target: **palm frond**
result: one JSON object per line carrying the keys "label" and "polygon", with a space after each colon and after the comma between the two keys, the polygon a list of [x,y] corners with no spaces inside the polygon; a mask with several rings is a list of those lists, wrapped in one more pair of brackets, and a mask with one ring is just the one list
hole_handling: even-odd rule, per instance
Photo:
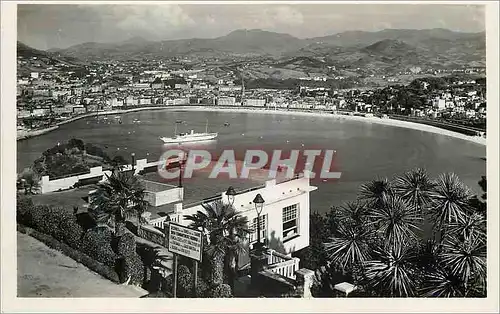
{"label": "palm frond", "polygon": [[423,220],[416,208],[411,204],[404,202],[400,196],[389,196],[384,198],[384,200],[381,205],[373,208],[370,213],[369,216],[376,229],[382,236],[388,245],[393,245],[397,244],[401,245],[405,245],[417,239],[416,231],[420,229],[421,220]]}
{"label": "palm frond", "polygon": [[402,176],[396,178],[393,182],[393,188],[395,193],[414,206],[418,209],[422,210],[424,208],[430,203],[431,198],[431,194],[434,189],[434,184],[424,169],[418,168],[411,171],[407,172]]}
{"label": "palm frond", "polygon": [[439,177],[435,185],[435,190],[432,194],[430,209],[431,218],[434,220],[436,229],[441,229],[446,224],[457,222],[465,218],[466,212],[468,209],[472,195],[470,191],[459,179],[455,174],[452,173],[448,174],[444,174]]}
{"label": "palm frond", "polygon": [[440,256],[442,261],[450,270],[453,275],[458,276],[467,284],[472,278],[486,278],[486,243],[478,236],[474,236],[463,239],[451,236],[446,238],[443,244],[443,251]]}
{"label": "palm frond", "polygon": [[368,286],[375,289],[380,292],[385,296],[410,297],[416,294],[418,283],[416,278],[418,278],[417,269],[414,264],[415,256],[408,247],[396,245],[387,249],[381,248],[375,251],[376,259],[364,262],[366,282]]}
{"label": "palm frond", "polygon": [[343,269],[349,269],[356,265],[359,265],[370,258],[371,258],[370,254],[371,250],[370,245],[370,239],[373,233],[368,229],[363,228],[360,226],[356,226],[352,224],[339,225],[338,232],[338,236],[329,238],[329,242],[324,243],[325,250],[328,255],[330,262],[338,265]]}

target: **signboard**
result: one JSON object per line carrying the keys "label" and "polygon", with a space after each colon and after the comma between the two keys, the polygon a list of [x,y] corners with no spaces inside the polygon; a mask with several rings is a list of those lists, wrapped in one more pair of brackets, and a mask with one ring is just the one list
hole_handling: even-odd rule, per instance
{"label": "signboard", "polygon": [[195,260],[201,262],[202,256],[202,232],[194,229],[188,228],[184,226],[170,222],[169,225],[168,248],[169,251],[175,254],[181,255]]}

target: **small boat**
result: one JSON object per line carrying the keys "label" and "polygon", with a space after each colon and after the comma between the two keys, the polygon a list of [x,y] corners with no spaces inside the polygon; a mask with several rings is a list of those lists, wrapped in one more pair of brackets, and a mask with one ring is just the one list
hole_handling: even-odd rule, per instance
{"label": "small boat", "polygon": [[224,125],[224,126],[228,127],[226,126],[230,126],[230,123],[229,122],[225,122]]}

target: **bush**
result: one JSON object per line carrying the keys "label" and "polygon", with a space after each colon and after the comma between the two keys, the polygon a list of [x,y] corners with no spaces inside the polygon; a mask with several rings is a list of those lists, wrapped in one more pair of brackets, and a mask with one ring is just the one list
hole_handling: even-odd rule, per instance
{"label": "bush", "polygon": [[231,287],[227,284],[220,284],[214,288],[208,293],[210,294],[209,296],[213,298],[228,298],[232,297]]}
{"label": "bush", "polygon": [[190,272],[189,268],[184,265],[180,265],[178,268],[178,276],[177,281],[178,279],[177,285],[178,289],[177,294],[181,297],[190,297],[192,294],[192,276]]}
{"label": "bush", "polygon": [[200,278],[197,278],[196,288],[195,295],[196,298],[201,298],[206,296],[209,288],[207,282]]}
{"label": "bush", "polygon": [[48,246],[63,253],[74,260],[84,265],[93,271],[114,282],[119,284],[118,274],[111,268],[98,262],[80,251],[76,250],[72,248],[68,245],[64,243],[58,241],[49,235],[45,234],[33,229],[19,225],[18,227],[18,231],[29,235],[44,243]]}
{"label": "bush", "polygon": [[133,255],[125,257],[125,270],[127,271],[127,275],[130,275],[131,279],[130,284],[142,286],[144,284],[144,280],[145,268],[140,257],[136,254]]}
{"label": "bush", "polygon": [[112,249],[111,245],[112,235],[111,231],[106,227],[99,228],[95,228],[87,231],[82,239],[82,251],[95,259],[100,262],[108,266],[114,267],[116,258],[116,255]]}
{"label": "bush", "polygon": [[121,257],[128,257],[136,255],[136,244],[135,237],[130,233],[125,233],[124,235],[119,238],[117,246],[117,254]]}
{"label": "bush", "polygon": [[32,199],[28,197],[22,195],[18,195],[17,199],[16,214],[16,221],[23,224],[27,225],[31,225],[31,212],[33,209],[34,205]]}
{"label": "bush", "polygon": [[62,220],[59,225],[63,238],[62,240],[72,247],[76,249],[81,249],[81,240],[84,233],[83,228],[79,225],[75,216],[72,215],[66,219]]}

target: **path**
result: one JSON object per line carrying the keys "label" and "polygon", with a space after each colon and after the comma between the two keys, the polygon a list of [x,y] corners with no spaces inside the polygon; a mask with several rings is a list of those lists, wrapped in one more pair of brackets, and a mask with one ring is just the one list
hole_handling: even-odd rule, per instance
{"label": "path", "polygon": [[27,235],[21,233],[17,233],[18,297],[135,297],[137,298],[146,294],[148,292],[138,287],[130,286],[124,286],[118,285],[110,281],[91,271],[83,265],[66,256],[60,252],[52,249],[41,242]]}

